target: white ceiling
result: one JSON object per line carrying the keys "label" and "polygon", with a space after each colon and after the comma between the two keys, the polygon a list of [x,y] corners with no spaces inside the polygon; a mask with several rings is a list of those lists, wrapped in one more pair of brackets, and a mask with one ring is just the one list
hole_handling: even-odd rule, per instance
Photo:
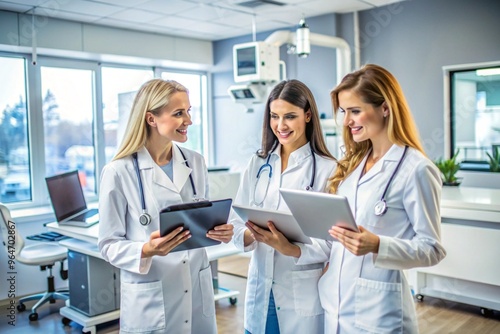
{"label": "white ceiling", "polygon": [[[279,29],[296,25],[302,17],[312,17],[332,13],[344,13],[363,10],[398,2],[404,0],[5,0],[0,0],[0,10],[5,10],[23,13],[40,15],[68,20],[163,34],[195,38],[212,41],[250,34],[257,32]],[[249,7],[241,4],[250,2],[259,5],[255,7]],[[275,1],[284,5],[275,5]]]}

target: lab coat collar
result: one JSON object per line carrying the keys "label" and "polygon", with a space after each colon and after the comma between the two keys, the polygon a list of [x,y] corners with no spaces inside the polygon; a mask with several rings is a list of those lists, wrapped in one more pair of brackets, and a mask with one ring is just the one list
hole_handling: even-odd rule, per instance
{"label": "lab coat collar", "polygon": [[145,147],[141,148],[138,152],[139,167],[141,170],[148,169],[153,169],[153,182],[160,186],[171,190],[177,193],[179,193],[191,173],[192,169],[185,165],[185,161],[178,147],[173,143],[172,148],[173,178],[174,178],[173,182],[157,164],[153,160],[151,156]]}
{"label": "lab coat collar", "polygon": [[[387,153],[364,175],[360,179],[359,184],[361,184],[368,181],[378,174],[383,171],[394,162],[398,163],[404,151],[404,146],[400,146],[393,144]],[[357,169],[357,174],[360,176],[365,165],[369,152],[360,164]]]}
{"label": "lab coat collar", "polygon": [[[292,152],[289,157],[288,165],[287,169],[295,168],[296,167],[300,165],[304,160],[308,159],[311,155],[311,150],[309,142],[306,143],[306,144]],[[273,152],[273,153],[277,154],[281,159],[281,144],[279,144]]]}

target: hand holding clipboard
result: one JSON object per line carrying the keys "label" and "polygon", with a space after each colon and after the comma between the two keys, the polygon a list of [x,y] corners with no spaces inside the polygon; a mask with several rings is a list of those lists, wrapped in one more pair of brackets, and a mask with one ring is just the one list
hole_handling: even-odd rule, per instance
{"label": "hand holding clipboard", "polygon": [[210,233],[210,237],[207,237],[207,233],[220,225],[227,224],[227,222],[232,202],[232,198],[213,201],[204,201],[179,204],[170,206],[164,209],[160,213],[160,234],[162,237],[182,226],[184,230],[190,230],[191,237],[174,248],[171,252],[181,251],[220,244],[221,241],[228,242],[232,236],[232,225],[222,229],[218,229]]}

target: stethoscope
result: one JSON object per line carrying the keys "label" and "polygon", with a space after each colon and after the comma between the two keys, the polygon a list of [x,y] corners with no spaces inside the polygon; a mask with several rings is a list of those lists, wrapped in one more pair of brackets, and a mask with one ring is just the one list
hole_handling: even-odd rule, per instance
{"label": "stethoscope", "polygon": [[[266,161],[259,169],[257,173],[254,187],[252,205],[256,206],[261,207],[267,196],[270,183],[273,171],[273,169],[270,163],[271,153],[275,150],[273,149],[269,154]],[[268,168],[268,179],[265,190],[264,195],[261,201],[255,201],[257,189],[261,176]],[[312,158],[313,166],[312,170],[311,181],[309,185],[304,190],[312,190],[314,185],[315,180],[316,166],[316,160],[314,152],[310,143]]]}
{"label": "stethoscope", "polygon": [[[139,191],[141,199],[142,209],[142,213],[139,218],[140,225],[146,226],[150,224],[152,220],[151,216],[147,212],[146,208],[144,192],[138,162],[137,152],[132,153],[134,167],[137,175],[138,181]],[[196,199],[197,194],[193,179],[191,173],[189,177],[194,196]],[[182,150],[178,147],[179,150],[184,160],[187,167],[190,168],[189,164]]]}
{"label": "stethoscope", "polygon": [[387,211],[388,208],[386,203],[385,196],[387,192],[389,187],[393,180],[399,168],[403,161],[408,148],[406,145],[403,153],[397,165],[388,182],[382,195],[380,200],[376,203],[374,209],[375,215],[380,216],[384,215]]}

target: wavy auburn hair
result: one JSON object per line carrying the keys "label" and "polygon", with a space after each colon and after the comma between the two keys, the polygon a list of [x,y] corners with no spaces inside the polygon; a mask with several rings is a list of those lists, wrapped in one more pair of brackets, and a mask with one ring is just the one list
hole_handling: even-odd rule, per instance
{"label": "wavy auburn hair", "polygon": [[[395,77],[383,67],[372,64],[367,64],[360,69],[345,76],[339,85],[332,90],[330,94],[334,110],[335,116],[338,114],[340,108],[338,96],[340,92],[348,90],[354,92],[364,103],[368,103],[375,107],[379,107],[385,102],[389,110],[387,131],[388,137],[391,142],[403,146],[410,146],[425,154],[419,138],[418,131],[405,97],[400,85]],[[371,140],[367,140],[359,143],[355,142],[352,135],[347,126],[343,126],[343,139],[345,147],[345,154],[338,162],[337,168],[330,180],[329,193],[336,193],[341,182],[348,177],[361,162],[372,146]]]}

